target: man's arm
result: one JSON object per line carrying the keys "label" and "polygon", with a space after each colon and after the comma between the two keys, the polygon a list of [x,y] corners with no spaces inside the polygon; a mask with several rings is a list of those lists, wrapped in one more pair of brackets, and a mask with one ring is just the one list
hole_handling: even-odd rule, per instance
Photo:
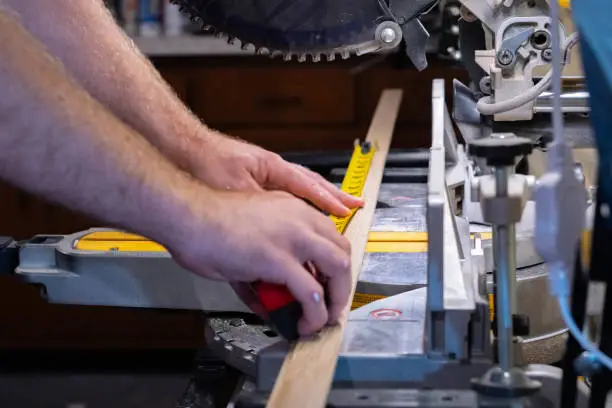
{"label": "man's arm", "polygon": [[[169,215],[179,214],[186,198],[185,192],[192,190],[196,184],[172,165],[143,138],[117,119],[69,78],[56,60],[49,56],[41,45],[0,9],[0,177],[16,185],[68,207],[85,212],[107,222],[127,228],[151,237],[161,238],[166,227],[171,231],[178,222]],[[119,204],[123,209],[116,211]]]}
{"label": "man's arm", "polygon": [[20,23],[48,48],[50,53],[60,59],[71,74],[90,94],[157,147],[172,160],[179,161],[188,154],[194,139],[208,139],[212,135],[183,104],[151,64],[117,25],[101,0],[57,0],[51,1],[29,0],[4,0],[5,4],[20,14]]}
{"label": "man's arm", "polygon": [[[143,138],[109,112],[67,76],[58,61],[50,57],[42,46],[0,9],[0,177],[18,186],[71,208],[85,212],[113,225],[147,236],[165,246],[178,262],[194,272],[207,277],[237,282],[264,281],[286,285],[303,305],[304,315],[299,325],[302,334],[311,334],[328,322],[337,319],[348,300],[351,288],[348,259],[348,241],[338,234],[329,218],[288,194],[267,192],[256,193],[216,192],[193,180],[174,166]],[[330,278],[330,304],[324,302],[323,288],[303,266],[306,261],[313,261],[322,273]]]}
{"label": "man's arm", "polygon": [[100,0],[55,0],[51,1],[29,0],[3,0],[7,5],[19,13],[23,25],[63,62],[67,69],[85,89],[121,119],[145,137],[173,162],[213,188],[227,190],[243,190],[280,189],[309,200],[324,210],[339,215],[348,214],[348,208],[362,205],[362,201],[340,191],[334,186],[308,170],[286,162],[270,152],[229,138],[204,126],[179,99],[155,69],[117,25]]}

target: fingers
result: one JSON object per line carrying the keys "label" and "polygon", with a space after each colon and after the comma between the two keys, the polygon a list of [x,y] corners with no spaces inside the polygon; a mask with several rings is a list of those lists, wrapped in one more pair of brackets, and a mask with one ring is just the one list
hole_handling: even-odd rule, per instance
{"label": "fingers", "polygon": [[343,250],[322,237],[316,236],[312,237],[305,237],[308,241],[304,243],[306,246],[303,250],[302,256],[313,262],[316,265],[318,272],[329,278],[327,285],[328,302],[327,306],[328,312],[328,318],[327,323],[336,323],[339,317],[346,306],[349,300],[352,287],[352,280],[350,268],[350,258],[346,251]]}
{"label": "fingers", "polygon": [[284,278],[287,287],[296,299],[302,306],[303,315],[298,324],[298,328],[300,335],[305,336],[312,335],[321,329],[328,322],[329,318],[324,298],[324,292],[322,287],[311,273],[297,262],[291,260],[285,263],[284,272],[281,272]]}
{"label": "fingers", "polygon": [[319,174],[312,171],[306,168],[302,167],[300,168],[310,177],[319,183],[325,188],[336,198],[344,205],[349,208],[361,208],[364,204],[364,200],[359,197],[355,197],[341,190],[332,183],[327,180]]}
{"label": "fingers", "polygon": [[313,224],[316,232],[322,236],[329,240],[338,246],[342,250],[348,254],[350,254],[350,250],[351,248],[349,240],[344,236],[338,232],[334,222],[328,217],[322,217],[323,219],[319,222]]}
{"label": "fingers", "polygon": [[337,324],[350,299],[352,291],[352,277],[350,269],[348,267],[346,272],[340,273],[328,280],[326,289],[328,297],[328,324]]}
{"label": "fingers", "polygon": [[350,212],[349,208],[345,205],[333,194],[329,190],[329,188],[303,171],[303,168],[290,163],[278,158],[271,164],[267,173],[269,182],[275,186],[311,202],[322,210],[338,216],[347,216]]}

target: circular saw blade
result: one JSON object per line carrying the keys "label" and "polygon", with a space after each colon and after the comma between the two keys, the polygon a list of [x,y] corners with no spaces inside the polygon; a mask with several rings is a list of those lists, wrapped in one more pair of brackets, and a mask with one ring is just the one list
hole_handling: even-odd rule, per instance
{"label": "circular saw blade", "polygon": [[171,0],[193,19],[199,21],[204,28],[225,36],[230,40],[237,39],[242,42],[243,46],[253,45],[259,53],[281,54],[285,56],[300,56],[311,55],[316,58],[322,54],[329,56],[359,52],[360,48],[369,47],[374,37],[376,27],[385,17],[378,0]]}

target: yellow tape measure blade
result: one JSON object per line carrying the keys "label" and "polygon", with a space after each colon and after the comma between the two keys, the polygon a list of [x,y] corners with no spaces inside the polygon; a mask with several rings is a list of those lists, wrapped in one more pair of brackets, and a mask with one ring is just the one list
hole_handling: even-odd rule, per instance
{"label": "yellow tape measure blade", "polygon": [[[341,190],[353,196],[358,197],[362,195],[363,190],[375,151],[375,147],[368,142],[361,144],[356,143],[345,175],[341,186]],[[352,209],[349,215],[342,217],[330,216],[334,222],[338,232],[343,233],[352,217],[356,213],[357,209]]]}

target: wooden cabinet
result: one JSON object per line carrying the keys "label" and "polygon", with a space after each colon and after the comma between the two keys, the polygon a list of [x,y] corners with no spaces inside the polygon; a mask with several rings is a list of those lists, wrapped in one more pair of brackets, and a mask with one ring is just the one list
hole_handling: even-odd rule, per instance
{"label": "wooden cabinet", "polygon": [[354,95],[354,83],[342,68],[322,69],[294,68],[289,70],[278,67],[265,68],[228,67],[204,70],[191,82],[189,93],[191,106],[205,121],[230,126],[331,126],[353,123],[355,114],[353,105]]}
{"label": "wooden cabinet", "polygon": [[275,151],[337,149],[344,149],[356,138],[364,136],[382,90],[391,87],[404,89],[404,96],[397,128],[403,136],[394,139],[394,147],[423,147],[429,143],[431,83],[436,78],[444,78],[450,95],[453,78],[466,79],[464,71],[446,62],[433,60],[427,70],[419,72],[411,68],[399,68],[392,59],[365,68],[373,59],[366,57],[328,63],[308,64],[258,58],[233,57],[220,59],[200,59],[158,60],[157,65],[166,78],[177,69],[177,64],[181,64],[184,74],[180,86],[189,105],[200,118],[210,126]]}
{"label": "wooden cabinet", "polygon": [[[422,73],[411,69],[396,69],[394,61],[390,59],[366,69],[359,69],[371,59],[363,58],[324,64],[287,63],[266,58],[229,57],[225,58],[189,58],[156,60],[155,64],[183,101],[210,126],[275,151],[337,149],[347,149],[354,140],[365,135],[380,93],[384,88],[400,88],[404,90],[404,99],[398,121],[394,147],[425,147],[430,141],[431,83],[434,78],[446,78],[449,93],[452,78],[465,78],[464,72],[440,61],[431,61],[430,67]],[[84,348],[168,348],[198,347],[203,341],[204,318],[196,313],[166,311],[134,310],[48,305],[41,301],[33,289],[7,276],[0,279],[0,347],[46,348],[51,347]],[[60,208],[5,184],[0,184],[0,234],[25,239],[39,233],[53,233],[66,234],[99,225],[96,221]]]}

